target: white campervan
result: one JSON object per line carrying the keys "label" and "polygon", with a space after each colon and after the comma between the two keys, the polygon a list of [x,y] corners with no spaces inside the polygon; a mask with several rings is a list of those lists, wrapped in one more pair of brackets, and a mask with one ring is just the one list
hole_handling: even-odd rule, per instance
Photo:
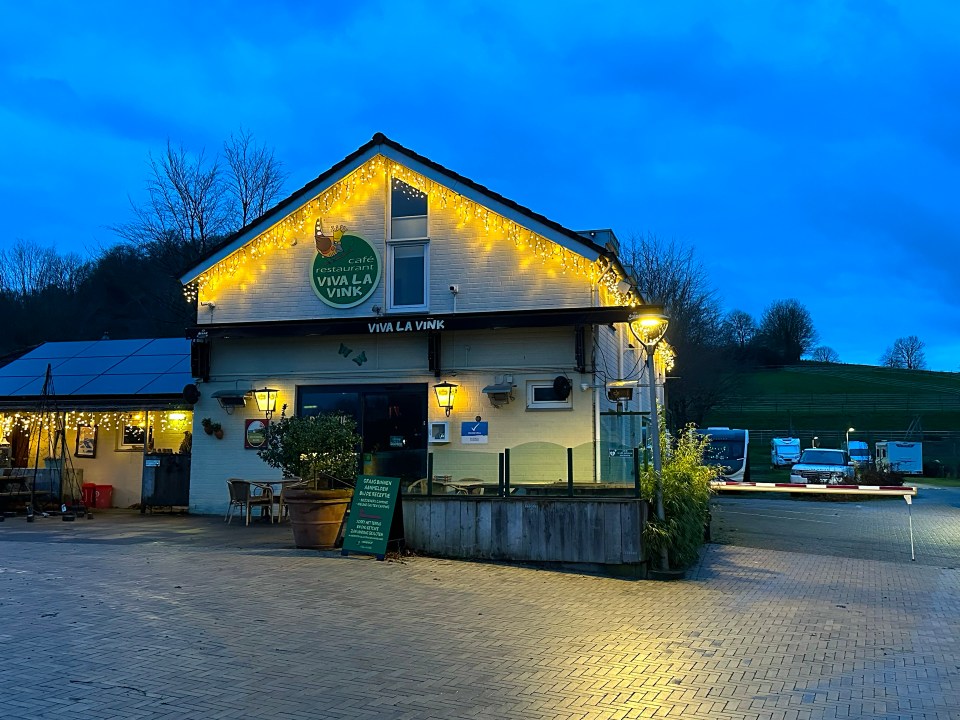
{"label": "white campervan", "polygon": [[772,438],[771,443],[771,463],[772,467],[777,468],[787,466],[791,466],[798,461],[801,453],[800,441],[799,438],[784,437],[782,438]]}

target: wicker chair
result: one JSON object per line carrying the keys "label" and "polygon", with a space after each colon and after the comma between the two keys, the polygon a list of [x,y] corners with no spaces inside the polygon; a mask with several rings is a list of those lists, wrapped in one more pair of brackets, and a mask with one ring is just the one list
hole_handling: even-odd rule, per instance
{"label": "wicker chair", "polygon": [[262,493],[256,495],[251,492],[251,482],[240,479],[233,478],[226,480],[229,490],[230,500],[224,520],[229,524],[232,520],[235,509],[239,509],[245,513],[246,526],[250,524],[252,508],[256,506],[265,507],[272,513],[274,498],[272,490],[268,488],[262,489]]}

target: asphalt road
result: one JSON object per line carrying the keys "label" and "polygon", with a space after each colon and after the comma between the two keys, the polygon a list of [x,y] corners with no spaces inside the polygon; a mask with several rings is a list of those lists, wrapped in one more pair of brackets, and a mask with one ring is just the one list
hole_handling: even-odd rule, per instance
{"label": "asphalt road", "polygon": [[921,487],[910,509],[902,498],[869,498],[862,496],[845,500],[814,500],[810,495],[762,493],[721,493],[712,500],[712,538],[714,543],[829,556],[911,563],[910,522],[912,517],[915,563],[946,568],[960,567],[960,489]]}

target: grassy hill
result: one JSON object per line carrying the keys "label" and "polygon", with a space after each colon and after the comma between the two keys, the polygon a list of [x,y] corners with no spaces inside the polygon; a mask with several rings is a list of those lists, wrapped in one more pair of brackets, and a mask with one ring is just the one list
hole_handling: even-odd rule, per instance
{"label": "grassy hill", "polygon": [[835,364],[803,363],[796,366],[773,369],[760,369],[744,374],[732,394],[708,415],[705,425],[745,428],[751,431],[751,468],[761,468],[769,465],[769,442],[772,437],[786,435],[800,437],[802,446],[807,448],[816,435],[822,447],[840,447],[845,439],[847,428],[854,427],[851,439],[867,441],[871,449],[878,440],[916,439],[924,441],[924,462],[933,464],[931,473],[941,468],[957,477],[960,472],[960,373],[897,370],[870,366]]}

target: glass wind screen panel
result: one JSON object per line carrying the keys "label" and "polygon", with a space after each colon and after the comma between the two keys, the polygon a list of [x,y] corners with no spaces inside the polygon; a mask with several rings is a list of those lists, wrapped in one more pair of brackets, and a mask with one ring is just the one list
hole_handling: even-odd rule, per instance
{"label": "glass wind screen panel", "polygon": [[427,216],[415,217],[396,218],[392,219],[391,234],[392,239],[400,239],[423,238],[427,237]]}
{"label": "glass wind screen panel", "polygon": [[425,245],[397,246],[393,250],[393,306],[419,306],[425,304],[425,265],[424,261]]}

